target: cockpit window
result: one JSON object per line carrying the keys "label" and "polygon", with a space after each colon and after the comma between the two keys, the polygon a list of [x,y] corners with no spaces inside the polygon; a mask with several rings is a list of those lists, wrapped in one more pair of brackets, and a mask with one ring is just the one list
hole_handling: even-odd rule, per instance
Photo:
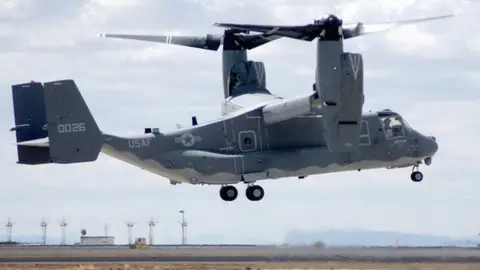
{"label": "cockpit window", "polygon": [[405,136],[405,132],[403,123],[401,117],[397,115],[398,116],[392,116],[381,118],[382,123],[384,131],[386,135],[387,139],[392,139],[396,138],[403,137]]}
{"label": "cockpit window", "polygon": [[404,126],[407,131],[409,131],[413,130],[413,129],[407,121],[403,118],[400,120],[402,121]]}

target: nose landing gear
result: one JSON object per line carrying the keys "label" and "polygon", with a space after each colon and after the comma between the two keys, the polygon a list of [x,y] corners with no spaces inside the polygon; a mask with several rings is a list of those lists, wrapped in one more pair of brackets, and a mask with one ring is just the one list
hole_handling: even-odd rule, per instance
{"label": "nose landing gear", "polygon": [[421,182],[423,179],[423,175],[419,170],[418,172],[419,165],[414,165],[416,166],[413,166],[411,175],[410,177],[413,182]]}

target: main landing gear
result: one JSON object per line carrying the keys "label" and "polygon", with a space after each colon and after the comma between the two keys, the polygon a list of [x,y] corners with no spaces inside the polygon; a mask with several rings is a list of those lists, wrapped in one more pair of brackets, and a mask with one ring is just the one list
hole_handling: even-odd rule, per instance
{"label": "main landing gear", "polygon": [[[264,196],[264,191],[262,187],[257,185],[251,185],[247,187],[246,192],[246,196],[248,200],[253,201],[260,201]],[[238,196],[238,191],[236,187],[227,185],[220,188],[219,194],[223,201],[234,201]]]}
{"label": "main landing gear", "polygon": [[411,178],[412,181],[417,182],[421,182],[423,179],[423,175],[419,170],[418,172],[419,165],[415,165],[412,169]]}
{"label": "main landing gear", "polygon": [[234,201],[238,196],[238,190],[233,186],[223,186],[222,188],[221,186],[219,193],[221,198],[225,201]]}
{"label": "main landing gear", "polygon": [[262,187],[257,185],[250,185],[252,186],[248,186],[246,190],[246,197],[251,201],[260,201],[264,196],[264,191]]}

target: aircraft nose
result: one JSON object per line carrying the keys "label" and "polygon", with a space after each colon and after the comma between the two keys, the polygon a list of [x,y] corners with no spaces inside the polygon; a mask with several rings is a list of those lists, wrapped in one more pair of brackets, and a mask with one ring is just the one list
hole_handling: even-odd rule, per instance
{"label": "aircraft nose", "polygon": [[425,142],[425,151],[429,156],[433,156],[438,150],[438,144],[435,137],[433,136],[427,136]]}

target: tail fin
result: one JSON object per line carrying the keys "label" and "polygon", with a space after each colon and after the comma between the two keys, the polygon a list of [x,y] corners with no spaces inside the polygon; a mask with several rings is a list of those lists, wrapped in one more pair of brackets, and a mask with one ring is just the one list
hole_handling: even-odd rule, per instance
{"label": "tail fin", "polygon": [[14,85],[12,87],[12,91],[15,123],[15,127],[10,130],[16,131],[16,135],[18,159],[18,163],[31,164],[40,164],[48,162],[49,158],[49,153],[48,148],[40,147],[34,147],[18,144],[23,142],[34,141],[48,137],[48,132],[46,126],[46,114],[44,98],[44,89],[41,83],[31,82],[33,83]]}
{"label": "tail fin", "polygon": [[43,85],[39,83],[33,83],[12,86],[15,120],[16,127],[12,129],[16,131],[18,155],[18,163],[27,164],[62,163],[61,164],[87,162],[96,160],[103,144],[103,137],[92,115],[73,79],[60,81],[48,82]]}

